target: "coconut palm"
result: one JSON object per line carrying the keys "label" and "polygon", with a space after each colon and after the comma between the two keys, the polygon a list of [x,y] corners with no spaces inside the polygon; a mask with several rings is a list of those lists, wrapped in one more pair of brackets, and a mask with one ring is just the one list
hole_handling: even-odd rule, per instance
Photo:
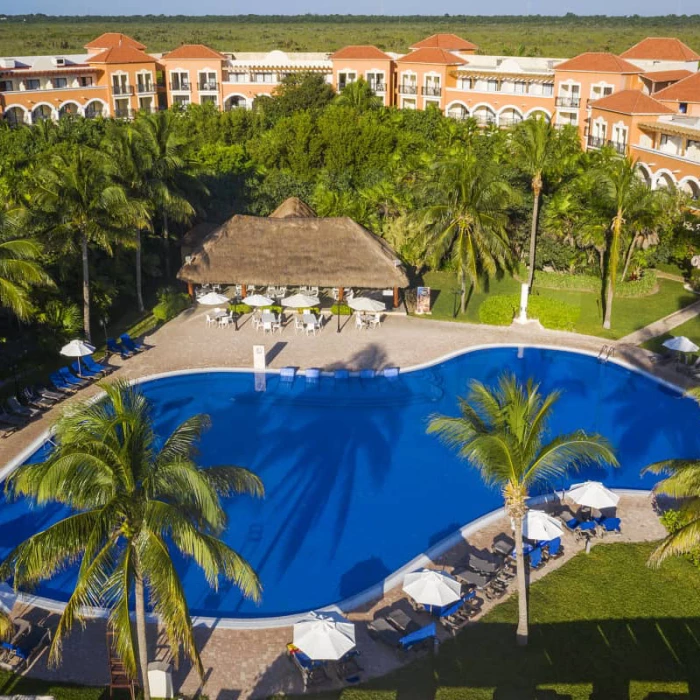
{"label": "coconut palm", "polygon": [[[668,557],[691,553],[700,546],[700,458],[696,459],[679,459],[663,461],[647,466],[641,473],[663,474],[667,476],[655,485],[654,493],[668,495],[679,502],[680,519],[681,527],[668,535],[650,556],[649,565],[658,566]],[[689,391],[688,394],[700,404],[700,387]]]}
{"label": "coconut palm", "polygon": [[64,253],[70,253],[76,248],[80,249],[82,264],[83,310],[83,324],[86,338],[91,340],[91,307],[89,253],[90,247],[96,247],[111,253],[113,242],[119,238],[116,228],[129,205],[124,189],[114,181],[114,163],[103,153],[87,146],[79,146],[56,153],[36,173],[32,195],[37,207],[48,222],[46,226],[49,235]]}
{"label": "coconut palm", "polygon": [[39,261],[43,248],[35,241],[21,236],[20,231],[24,217],[19,210],[7,212],[0,209],[0,307],[9,309],[20,319],[25,320],[29,318],[32,312],[30,293],[32,286],[52,284],[51,279],[42,267]]}
{"label": "coconut palm", "polygon": [[433,176],[427,184],[428,198],[433,201],[418,213],[425,260],[437,266],[449,259],[453,263],[460,287],[460,310],[464,314],[466,306],[466,287],[468,279],[476,290],[481,275],[490,276],[510,265],[510,250],[506,230],[508,210],[514,199],[514,193],[491,162],[472,155],[454,155],[437,163],[433,170]]}
{"label": "coconut palm", "polygon": [[428,432],[436,434],[479,472],[485,482],[500,489],[504,497],[506,512],[513,521],[516,546],[517,578],[519,598],[518,643],[526,645],[528,637],[528,614],[522,538],[522,529],[529,489],[534,485],[557,480],[587,464],[617,464],[612,448],[604,438],[596,434],[588,435],[582,430],[548,439],[547,425],[560,393],[542,394],[538,385],[531,380],[522,385],[513,375],[503,374],[493,389],[476,380],[471,381],[469,395],[459,400],[461,415],[457,417],[436,415],[429,421]]}
{"label": "coconut palm", "polygon": [[[188,604],[170,552],[175,550],[201,567],[210,585],[216,589],[220,576],[238,585],[244,595],[258,599],[261,585],[250,564],[218,538],[227,522],[219,497],[242,493],[258,496],[264,492],[260,480],[247,470],[227,465],[203,469],[194,462],[194,446],[208,423],[208,417],[199,414],[183,422],[164,442],[155,435],[148,400],[134,388],[119,382],[101,385],[107,395],[101,402],[80,404],[61,415],[55,426],[56,448],[45,462],[21,466],[7,480],[8,497],[27,497],[37,506],[55,502],[72,509],[70,515],[29,538],[12,551],[0,566],[1,577],[13,576],[16,588],[30,587],[79,561],[76,586],[62,613],[52,643],[49,660],[59,662],[64,638],[89,605],[109,608],[109,621],[115,633],[115,649],[132,678],[137,676],[137,655],[146,700],[149,696],[147,679],[146,596],[165,630],[173,654],[177,659],[181,648],[202,675],[202,665],[194,641]],[[135,639],[129,612],[135,609],[136,631]]]}

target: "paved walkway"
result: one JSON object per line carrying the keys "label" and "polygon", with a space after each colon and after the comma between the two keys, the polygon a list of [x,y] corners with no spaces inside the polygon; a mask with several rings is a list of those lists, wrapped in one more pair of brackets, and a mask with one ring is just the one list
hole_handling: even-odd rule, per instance
{"label": "paved walkway", "polygon": [[617,342],[625,344],[639,345],[653,338],[660,336],[700,315],[700,298],[698,300],[681,309],[638,330],[622,338]]}

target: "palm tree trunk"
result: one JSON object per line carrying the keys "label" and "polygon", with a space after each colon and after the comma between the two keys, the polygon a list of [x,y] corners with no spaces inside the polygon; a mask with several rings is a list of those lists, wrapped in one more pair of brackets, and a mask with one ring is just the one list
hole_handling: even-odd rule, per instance
{"label": "palm tree trunk", "polygon": [[531,228],[529,255],[529,264],[528,287],[531,291],[533,285],[535,266],[536,243],[538,223],[539,207],[542,184],[540,175],[538,173],[533,180],[532,186],[533,194],[533,208]]}
{"label": "palm tree trunk", "polygon": [[632,239],[625,256],[625,262],[623,272],[621,277],[621,281],[625,282],[627,275],[629,266],[631,262],[632,255],[634,251],[637,236],[635,235]]}
{"label": "palm tree trunk", "polygon": [[150,690],[148,682],[148,656],[146,627],[145,606],[145,596],[143,579],[137,570],[135,578],[135,602],[136,624],[139,664],[142,681],[143,695],[143,700],[150,700]]}
{"label": "palm tree trunk", "polygon": [[167,214],[164,210],[163,215],[163,230],[162,230],[164,250],[165,275],[166,279],[166,283],[170,284],[171,276],[171,266],[169,246],[169,223]]}
{"label": "palm tree trunk", "polygon": [[140,228],[136,230],[136,292],[138,308],[139,312],[144,312],[144,305],[142,293],[142,241]]}
{"label": "palm tree trunk", "polygon": [[605,314],[603,326],[606,329],[611,329],[611,324],[612,306],[613,302],[619,256],[620,231],[622,220],[622,215],[619,211],[613,222],[611,234],[611,243],[608,255],[608,267]]}
{"label": "palm tree trunk", "polygon": [[466,286],[464,278],[461,283],[460,302],[460,313],[464,316],[466,309]]}
{"label": "palm tree trunk", "polygon": [[84,330],[87,341],[91,341],[91,336],[90,323],[91,319],[90,300],[89,271],[88,244],[87,235],[83,232],[81,237],[82,270],[83,276],[83,316]]}
{"label": "palm tree trunk", "polygon": [[527,589],[525,573],[525,563],[523,550],[522,527],[522,516],[514,517],[514,536],[516,544],[516,566],[518,597],[518,624],[516,634],[516,638],[518,646],[525,646],[528,642],[528,612]]}

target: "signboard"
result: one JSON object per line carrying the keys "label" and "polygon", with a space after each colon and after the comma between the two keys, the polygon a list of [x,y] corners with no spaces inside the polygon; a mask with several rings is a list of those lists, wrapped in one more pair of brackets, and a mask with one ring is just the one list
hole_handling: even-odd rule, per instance
{"label": "signboard", "polygon": [[431,314],[431,287],[417,287],[416,308],[415,313],[420,315],[425,314]]}

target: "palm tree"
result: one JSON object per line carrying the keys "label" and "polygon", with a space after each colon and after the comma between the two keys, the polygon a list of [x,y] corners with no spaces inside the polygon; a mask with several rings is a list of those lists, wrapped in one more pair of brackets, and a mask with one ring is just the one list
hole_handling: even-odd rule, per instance
{"label": "palm tree", "polygon": [[383,102],[382,98],[376,95],[367,81],[360,77],[359,79],[346,85],[342,91],[335,99],[335,104],[351,107],[359,111],[365,111],[369,109],[375,109],[382,106]]}
{"label": "palm tree", "polygon": [[7,212],[0,209],[0,307],[9,309],[21,320],[27,320],[33,311],[29,293],[32,286],[53,284],[50,278],[41,265],[40,260],[42,249],[37,242],[21,236],[19,232],[24,218],[23,213],[18,210]]}
{"label": "palm tree", "polygon": [[[83,608],[98,605],[109,609],[109,620],[115,635],[115,648],[132,678],[137,676],[137,655],[146,700],[148,698],[145,594],[164,627],[175,659],[181,648],[202,675],[202,665],[194,641],[188,604],[171,555],[172,548],[198,564],[212,587],[217,587],[219,577],[235,582],[246,596],[258,599],[261,588],[255,572],[247,562],[218,538],[227,522],[219,497],[240,493],[262,496],[263,488],[258,477],[241,467],[223,466],[202,469],[193,461],[194,445],[209,422],[206,416],[196,415],[184,422],[162,443],[154,432],[148,400],[125,382],[101,385],[108,396],[98,403],[84,403],[65,413],[55,424],[56,447],[46,462],[22,466],[8,478],[7,490],[10,497],[29,497],[35,505],[58,503],[71,508],[72,514],[27,539],[11,552],[0,566],[1,577],[13,576],[16,588],[34,585],[79,560],[77,582],[56,629],[49,656],[53,663],[60,661],[63,639],[81,617]],[[132,598],[136,621],[136,640],[132,628],[130,614]]]}
{"label": "palm tree", "polygon": [[467,279],[478,290],[480,274],[493,275],[499,269],[507,268],[510,263],[510,250],[506,230],[508,206],[514,201],[514,193],[491,162],[471,155],[455,155],[437,163],[427,189],[438,194],[439,199],[419,212],[424,258],[436,266],[450,257],[455,266],[461,292],[460,305],[461,313],[465,312]]}
{"label": "palm tree", "polygon": [[597,434],[589,435],[582,431],[557,436],[545,443],[548,422],[559,395],[558,391],[542,396],[538,385],[529,380],[524,385],[511,375],[503,374],[495,388],[490,388],[475,379],[471,382],[468,396],[459,400],[461,416],[457,417],[437,415],[431,418],[427,431],[437,435],[480,473],[485,483],[500,488],[504,498],[506,511],[513,521],[516,550],[519,615],[516,640],[523,646],[528,641],[528,614],[522,538],[522,523],[527,510],[528,491],[533,485],[558,479],[586,464],[617,464],[613,451],[606,440]]}
{"label": "palm tree", "polygon": [[533,197],[533,206],[530,239],[529,258],[528,287],[531,289],[533,285],[540,201],[545,178],[561,167],[561,160],[563,156],[558,137],[558,133],[552,124],[541,118],[523,120],[516,128],[513,135],[513,148],[517,166],[521,170],[531,178],[531,186]]}
{"label": "palm tree", "polygon": [[[667,557],[688,554],[700,547],[700,459],[675,459],[652,464],[645,468],[641,473],[666,474],[666,478],[656,484],[654,493],[668,495],[680,503],[679,509],[681,526],[675,531],[669,534],[655,550],[649,560],[649,565],[658,567]],[[694,388],[687,393],[700,403],[700,388]]]}
{"label": "palm tree", "polygon": [[117,236],[116,227],[120,217],[130,206],[123,188],[114,182],[114,163],[104,154],[85,145],[55,153],[35,176],[34,199],[42,214],[46,215],[50,221],[47,227],[50,235],[57,239],[64,252],[71,252],[78,246],[81,252],[83,289],[83,322],[86,339],[91,340],[91,308],[89,258],[89,247],[95,246],[111,253],[113,242]]}

